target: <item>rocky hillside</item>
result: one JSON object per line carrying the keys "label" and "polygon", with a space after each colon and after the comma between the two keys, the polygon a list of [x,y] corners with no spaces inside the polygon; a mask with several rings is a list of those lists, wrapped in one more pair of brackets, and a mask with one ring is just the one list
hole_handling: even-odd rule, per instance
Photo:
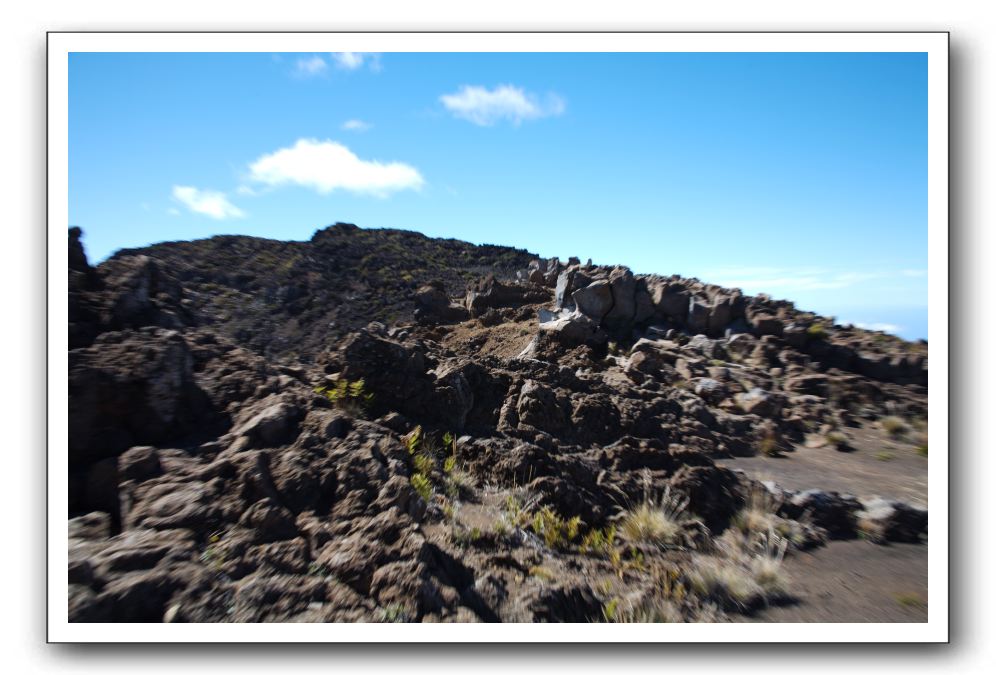
{"label": "rocky hillside", "polygon": [[[364,230],[345,223],[320,230],[307,242],[286,242],[240,236],[218,236],[205,240],[163,243],[146,248],[121,250],[99,267],[98,274],[104,282],[102,291],[119,288],[125,293],[136,286],[130,277],[139,274],[146,285],[138,287],[149,312],[159,312],[159,318],[125,319],[119,310],[106,328],[131,327],[148,321],[165,327],[208,326],[269,358],[309,359],[328,345],[375,319],[390,322],[410,320],[415,289],[429,282],[439,282],[450,292],[462,292],[467,283],[489,273],[508,279],[536,258],[525,251],[495,246],[476,246],[455,240],[432,239],[418,233],[398,230]],[[84,347],[93,334],[73,336],[71,316],[71,345]]]}
{"label": "rocky hillside", "polygon": [[780,570],[784,558],[836,539],[925,542],[927,510],[886,496],[789,489],[722,466],[728,457],[787,456],[806,446],[845,460],[873,432],[926,454],[927,348],[886,335],[839,326],[787,303],[677,277],[637,276],[625,268],[540,259],[522,251],[339,224],[299,243],[226,236],[120,252],[95,269],[87,263],[78,230],[70,230],[70,428],[69,613],[74,621],[721,621],[793,600],[799,592]]}

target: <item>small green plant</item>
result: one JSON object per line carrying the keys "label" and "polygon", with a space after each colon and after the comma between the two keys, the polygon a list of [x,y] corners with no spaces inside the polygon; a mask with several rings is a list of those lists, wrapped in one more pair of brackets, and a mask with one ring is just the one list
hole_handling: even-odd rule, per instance
{"label": "small green plant", "polygon": [[886,416],[879,421],[882,428],[889,436],[896,437],[905,433],[908,429],[908,427],[904,420],[897,416]]}
{"label": "small green plant", "polygon": [[403,437],[403,441],[407,450],[410,455],[414,455],[420,447],[422,440],[422,427],[419,425],[414,428],[411,432]]}
{"label": "small green plant", "polygon": [[496,538],[503,539],[507,537],[509,533],[508,525],[503,518],[499,518],[494,523],[492,527],[492,532]]}
{"label": "small green plant", "polygon": [[412,461],[413,466],[416,472],[424,475],[429,476],[435,468],[435,463],[432,458],[424,454],[420,453],[413,456]]}
{"label": "small green plant", "polygon": [[898,603],[902,606],[917,609],[921,609],[927,605],[917,593],[902,593],[895,596]]}
{"label": "small green plant", "polygon": [[603,617],[606,622],[613,622],[616,620],[617,610],[619,602],[619,598],[612,598],[611,600],[603,605]]}
{"label": "small green plant", "polygon": [[447,457],[444,461],[443,465],[443,469],[444,473],[448,474],[452,474],[456,466],[456,457],[452,455]]}
{"label": "small green plant", "polygon": [[545,507],[533,515],[529,526],[535,534],[542,536],[547,547],[552,549],[565,548],[577,537],[581,523],[580,517],[576,516],[566,520],[549,507]]}
{"label": "small green plant", "polygon": [[409,621],[407,613],[402,605],[396,603],[392,603],[380,609],[381,619],[383,623],[405,623]]}
{"label": "small green plant", "polygon": [[928,456],[928,445],[925,443],[916,447],[916,452],[919,456],[926,457]]}
{"label": "small green plant", "polygon": [[426,475],[416,472],[410,477],[410,482],[414,490],[427,502],[431,499],[433,490],[432,483]]}
{"label": "small green plant", "polygon": [[892,461],[896,456],[892,453],[883,451],[876,454],[875,459],[879,461]]}
{"label": "small green plant", "polygon": [[318,387],[313,391],[323,396],[339,408],[356,415],[362,414],[368,411],[374,400],[374,394],[365,390],[365,382],[362,378],[352,382],[344,379],[338,380],[333,387],[323,386]]}
{"label": "small green plant", "polygon": [[827,327],[822,323],[813,323],[807,329],[807,334],[810,339],[819,340],[825,340],[828,334]]}
{"label": "small green plant", "polygon": [[602,529],[592,529],[583,537],[580,549],[584,553],[606,556],[613,550],[616,538],[616,525],[610,525]]}

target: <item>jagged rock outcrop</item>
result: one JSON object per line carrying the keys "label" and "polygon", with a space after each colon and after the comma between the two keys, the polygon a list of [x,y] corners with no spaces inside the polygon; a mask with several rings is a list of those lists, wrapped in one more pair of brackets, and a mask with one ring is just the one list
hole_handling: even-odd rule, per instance
{"label": "jagged rock outcrop", "polygon": [[[366,231],[342,224],[317,232],[310,242],[277,242],[229,236],[121,252],[95,268],[88,265],[78,230],[70,230],[70,427],[69,616],[72,621],[583,621],[604,619],[611,599],[591,581],[609,579],[637,598],[659,589],[661,569],[690,592],[669,611],[686,621],[731,608],[695,588],[690,560],[721,555],[720,537],[741,532],[759,489],[750,477],[721,465],[728,457],[790,453],[809,436],[903,412],[910,418],[926,415],[926,349],[835,325],[783,303],[677,277],[634,275],[629,269],[540,259],[521,251],[428,239],[412,233]],[[762,518],[792,539],[792,551],[863,533],[874,541],[920,541],[926,534],[926,511],[893,499],[866,499],[820,490],[794,492],[772,486]],[[641,507],[666,509],[678,522],[672,538],[637,540],[625,520]]]}

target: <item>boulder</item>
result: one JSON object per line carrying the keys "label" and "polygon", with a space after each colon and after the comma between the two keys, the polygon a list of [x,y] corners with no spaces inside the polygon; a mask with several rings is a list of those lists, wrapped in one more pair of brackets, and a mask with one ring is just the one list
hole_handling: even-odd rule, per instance
{"label": "boulder", "polygon": [[118,459],[118,472],[121,480],[132,480],[140,482],[159,476],[163,471],[158,452],[155,447],[147,446],[136,446],[123,453]]}
{"label": "boulder", "polygon": [[572,298],[579,312],[590,318],[596,323],[600,323],[613,306],[613,297],[610,282],[603,280],[592,283],[573,292]]}
{"label": "boulder", "polygon": [[854,538],[857,523],[856,514],[861,508],[860,502],[851,495],[842,495],[835,492],[827,492],[813,489],[797,494],[781,505],[779,515],[795,520],[805,520],[827,531],[831,539]]}
{"label": "boulder", "polygon": [[778,417],[785,402],[784,397],[756,387],[748,391],[736,395],[735,399],[737,404],[744,413],[756,415],[763,417]]}
{"label": "boulder", "polygon": [[634,321],[636,313],[636,281],[631,271],[623,267],[617,267],[609,274],[609,280],[612,297],[612,306],[604,318],[605,325],[614,331],[627,331]]}
{"label": "boulder", "polygon": [[651,287],[650,291],[656,314],[663,318],[685,324],[689,311],[689,293],[685,288],[675,285],[659,284]]}
{"label": "boulder", "polygon": [[861,510],[857,513],[858,529],[870,539],[877,542],[907,542],[916,543],[927,531],[928,514],[926,509],[901,502],[877,497],[861,500]]}
{"label": "boulder", "polygon": [[218,415],[194,379],[193,357],[185,339],[177,332],[158,329],[139,330],[101,334],[92,346],[71,351],[69,357],[69,461],[75,466],[120,454],[130,446],[142,444],[158,445],[213,424]]}
{"label": "boulder", "polygon": [[298,422],[302,415],[300,410],[292,404],[282,401],[268,405],[238,427],[233,433],[237,436],[245,436],[256,447],[275,447],[282,444],[295,434]]}

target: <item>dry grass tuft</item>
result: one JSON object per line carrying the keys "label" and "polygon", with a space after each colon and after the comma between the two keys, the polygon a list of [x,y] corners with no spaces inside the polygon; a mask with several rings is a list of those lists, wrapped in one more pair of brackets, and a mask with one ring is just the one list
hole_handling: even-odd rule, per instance
{"label": "dry grass tuft", "polygon": [[659,546],[673,545],[684,540],[685,525],[692,522],[686,511],[689,499],[672,494],[669,485],[659,500],[646,499],[632,509],[624,511],[619,519],[618,533],[623,540],[633,544],[643,543]]}
{"label": "dry grass tuft", "polygon": [[888,416],[880,419],[879,423],[883,430],[889,435],[893,437],[897,437],[906,433],[909,429],[909,427],[903,419],[897,416]]}

